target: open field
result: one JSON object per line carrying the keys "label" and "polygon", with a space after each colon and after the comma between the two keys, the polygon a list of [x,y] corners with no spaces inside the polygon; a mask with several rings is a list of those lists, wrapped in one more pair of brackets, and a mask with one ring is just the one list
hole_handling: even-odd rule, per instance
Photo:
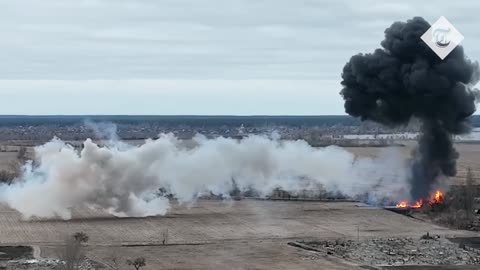
{"label": "open field", "polygon": [[366,206],[359,203],[339,202],[312,202],[245,200],[227,203],[219,201],[199,201],[193,206],[175,206],[170,213],[163,217],[131,218],[116,218],[107,214],[90,210],[76,211],[72,220],[66,221],[54,219],[23,221],[17,212],[4,206],[1,207],[0,227],[2,228],[0,240],[2,244],[53,244],[61,242],[65,233],[83,231],[90,235],[90,244],[141,245],[147,243],[161,244],[163,239],[162,234],[168,229],[168,244],[200,244],[221,241],[273,239],[318,238],[348,238],[357,237],[357,227],[360,226],[360,236],[365,237],[373,236],[386,237],[393,235],[419,236],[428,231],[433,233],[453,235],[459,232],[424,223],[382,209]]}
{"label": "open field", "polygon": [[[331,239],[352,239],[372,237],[410,236],[419,237],[426,232],[452,237],[473,235],[468,232],[447,229],[388,211],[356,203],[336,202],[295,202],[251,200],[243,200],[229,204],[219,201],[200,201],[191,207],[175,206],[170,213],[163,217],[135,218],[115,218],[105,214],[87,210],[77,211],[74,219],[69,221],[53,220],[22,221],[18,213],[3,206],[1,207],[0,226],[1,230],[0,239],[2,245],[13,245],[26,244],[40,246],[42,256],[55,256],[56,246],[62,243],[63,237],[68,233],[84,230],[90,237],[88,252],[91,258],[108,264],[113,250],[121,254],[121,258],[140,256],[145,256],[150,265],[147,269],[319,269],[360,269],[335,257],[308,251],[287,245],[289,241]],[[168,230],[168,245],[162,245],[163,235]]]}

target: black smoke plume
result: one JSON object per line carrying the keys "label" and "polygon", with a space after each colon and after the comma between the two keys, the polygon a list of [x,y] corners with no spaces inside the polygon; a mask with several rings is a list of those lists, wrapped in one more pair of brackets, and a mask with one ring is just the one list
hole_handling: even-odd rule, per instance
{"label": "black smoke plume", "polygon": [[420,17],[416,17],[406,22],[395,22],[385,30],[385,38],[381,43],[382,48],[377,49],[372,53],[354,55],[343,69],[341,94],[345,101],[345,109],[348,114],[366,120],[371,120],[391,127],[409,124],[412,119],[419,119],[421,123],[421,134],[418,147],[413,154],[411,181],[411,199],[425,199],[440,178],[456,175],[456,162],[458,155],[453,145],[453,135],[466,133],[470,131],[469,117],[475,112],[475,96],[477,90],[471,88],[478,80],[479,69],[478,64],[467,59],[461,46],[456,47],[443,61],[421,40],[421,36],[429,29],[430,24]]}

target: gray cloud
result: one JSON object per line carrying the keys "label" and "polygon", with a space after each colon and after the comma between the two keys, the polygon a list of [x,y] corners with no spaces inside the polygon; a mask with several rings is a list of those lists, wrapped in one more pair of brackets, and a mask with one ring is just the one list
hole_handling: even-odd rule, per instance
{"label": "gray cloud", "polygon": [[[12,101],[0,108],[0,113],[8,114],[141,113],[166,114],[343,114],[343,106],[339,93],[340,72],[350,56],[360,52],[373,52],[383,38],[383,31],[394,21],[422,16],[432,23],[443,14],[466,36],[464,42],[466,54],[474,59],[480,59],[480,38],[477,33],[479,1],[398,1],[368,0],[359,1],[291,0],[96,0],[0,0],[0,98]],[[54,100],[55,106],[44,105]],[[164,81],[175,80],[173,86]],[[36,98],[25,100],[25,95]],[[109,92],[115,89],[115,97]],[[21,102],[25,106],[14,106]],[[136,94],[147,91],[143,96]]]}
{"label": "gray cloud", "polygon": [[421,1],[386,2],[381,0],[353,1],[228,0],[195,1],[191,0],[42,0],[0,0],[0,31],[2,32],[0,78],[7,79],[113,79],[136,78],[199,79],[338,79],[339,71],[352,54],[361,51],[370,51],[377,46],[383,35],[383,30],[395,20],[404,20],[416,15],[421,15],[432,21],[441,15],[448,17],[466,37],[467,52],[473,57],[480,56],[474,29],[477,21],[475,11],[479,6],[477,2]]}

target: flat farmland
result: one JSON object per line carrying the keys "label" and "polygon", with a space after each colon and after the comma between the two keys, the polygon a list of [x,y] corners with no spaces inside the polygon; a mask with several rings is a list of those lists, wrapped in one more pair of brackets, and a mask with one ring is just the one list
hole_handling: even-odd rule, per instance
{"label": "flat farmland", "polygon": [[[145,269],[173,268],[178,269],[352,269],[356,267],[331,257],[327,257],[288,245],[289,241],[329,239],[351,239],[373,237],[409,236],[418,237],[427,232],[444,236],[468,236],[468,232],[447,229],[385,210],[357,203],[343,202],[306,202],[284,201],[246,200],[232,202],[212,201],[204,200],[189,206],[174,206],[166,216],[139,218],[116,218],[104,213],[87,210],[76,210],[72,220],[66,221],[55,219],[31,220],[22,220],[19,214],[5,206],[0,207],[0,245],[34,245],[40,247],[42,257],[54,257],[56,248],[61,245],[65,235],[79,231],[86,232],[90,237],[88,248],[89,257],[108,265],[112,250],[116,250],[123,257],[144,256],[156,265]],[[166,245],[162,243],[164,235],[168,235]]]}
{"label": "flat farmland", "polygon": [[420,235],[428,231],[443,234],[456,233],[444,228],[424,223],[391,212],[357,203],[341,202],[311,202],[248,200],[227,202],[204,200],[189,206],[175,206],[166,216],[139,218],[117,218],[105,213],[90,210],[74,211],[74,219],[66,221],[58,219],[23,220],[18,212],[2,205],[0,212],[0,243],[5,245],[31,243],[45,244],[62,242],[65,234],[80,231],[88,233],[93,244],[114,244],[141,245],[145,243],[162,243],[164,233],[168,233],[168,244],[198,244],[229,240],[316,238],[346,238],[357,237],[357,229],[360,228],[361,236]]}

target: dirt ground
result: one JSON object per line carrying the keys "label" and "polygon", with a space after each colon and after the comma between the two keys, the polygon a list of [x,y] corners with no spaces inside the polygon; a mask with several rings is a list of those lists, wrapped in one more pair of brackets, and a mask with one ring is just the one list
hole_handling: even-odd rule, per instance
{"label": "dirt ground", "polygon": [[[114,253],[123,261],[128,258],[143,256],[147,258],[147,269],[355,269],[362,269],[333,256],[329,256],[289,246],[287,242],[296,241],[327,239],[353,239],[373,237],[407,236],[418,237],[428,232],[446,237],[473,236],[473,233],[447,229],[385,210],[357,203],[337,202],[306,202],[284,201],[243,200],[232,203],[217,201],[200,201],[191,206],[175,206],[170,213],[162,217],[134,218],[117,218],[90,210],[76,211],[74,220],[66,221],[53,219],[49,220],[23,221],[17,212],[4,206],[0,206],[0,245],[35,245],[40,247],[42,257],[55,257],[65,235],[79,231],[85,232],[91,237],[88,246],[88,254],[90,258],[109,265]],[[166,245],[162,243],[165,233],[169,236]]]}

